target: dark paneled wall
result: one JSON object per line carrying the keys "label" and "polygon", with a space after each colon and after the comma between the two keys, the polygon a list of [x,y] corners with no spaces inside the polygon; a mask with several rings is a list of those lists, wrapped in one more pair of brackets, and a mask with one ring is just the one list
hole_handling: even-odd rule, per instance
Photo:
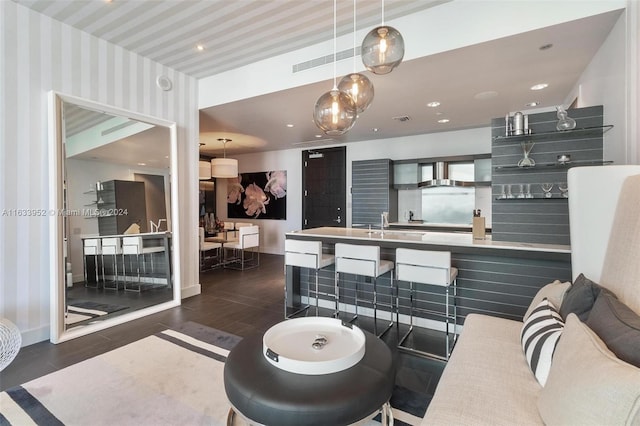
{"label": "dark paneled wall", "polygon": [[[452,265],[458,268],[458,280],[457,315],[459,324],[463,323],[466,316],[471,313],[480,313],[520,321],[534,296],[541,287],[555,280],[571,281],[571,268],[569,254],[535,253],[515,250],[501,251],[478,249],[459,251],[457,247],[439,247],[424,248],[426,249],[443,250],[452,249]],[[368,279],[349,274],[340,274],[340,303],[354,304],[356,281],[358,284],[358,306],[372,308],[373,285]],[[427,310],[444,313],[444,288],[420,284],[413,284],[417,292],[415,306]],[[314,298],[314,272],[303,268],[295,268],[287,267],[288,273],[300,274],[300,294],[306,296],[308,282]],[[334,270],[332,265],[319,272],[319,293],[334,295]],[[390,285],[389,274],[377,279],[378,305],[389,305],[393,294]],[[408,282],[398,282],[400,314],[409,314],[410,295]],[[381,258],[395,260],[395,247],[382,247]],[[415,316],[441,321],[441,317],[413,311]],[[324,250],[328,253],[333,253],[333,244],[324,244]],[[328,300],[333,303],[334,298],[321,295],[320,299]],[[390,309],[381,307],[382,311]]]}
{"label": "dark paneled wall", "polygon": [[[570,244],[568,210],[567,199],[561,197],[557,183],[566,183],[568,167],[603,160],[603,132],[558,132],[546,137],[535,136],[545,132],[555,132],[557,117],[555,112],[529,114],[529,124],[536,140],[530,155],[536,162],[536,167],[519,168],[515,167],[524,154],[521,145],[522,138],[505,138],[505,117],[492,119],[492,237],[494,241],[506,241],[553,244]],[[569,110],[568,115],[577,121],[577,129],[603,126],[603,106],[596,106]],[[520,185],[530,184],[534,199],[499,199],[503,185],[510,185],[513,195],[517,196]],[[558,154],[569,154],[572,161],[569,166],[554,166]],[[552,199],[544,198],[540,183],[553,183]]]}
{"label": "dark paneled wall", "polygon": [[354,227],[365,227],[369,225],[380,228],[382,212],[389,212],[389,221],[394,223],[397,219],[397,192],[393,187],[393,168],[392,161],[388,159],[357,161],[352,162],[352,223]]}

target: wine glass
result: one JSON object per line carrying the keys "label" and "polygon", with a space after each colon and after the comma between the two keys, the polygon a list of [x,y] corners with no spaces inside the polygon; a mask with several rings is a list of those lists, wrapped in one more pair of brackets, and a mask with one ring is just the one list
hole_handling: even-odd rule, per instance
{"label": "wine glass", "polygon": [[505,184],[502,184],[501,187],[501,192],[498,198],[501,199],[505,199],[506,197],[506,193]]}
{"label": "wine glass", "polygon": [[517,196],[517,198],[521,199],[525,198],[524,187],[523,183],[522,185],[521,183],[519,186],[519,192]]}
{"label": "wine glass", "polygon": [[568,198],[569,194],[568,193],[568,186],[566,182],[563,182],[558,184],[558,187],[561,193],[562,197],[567,198]]}
{"label": "wine glass", "polygon": [[514,197],[513,193],[512,195],[511,184],[507,184],[507,186],[506,190],[507,190],[506,194],[506,198],[509,199],[513,199]]}
{"label": "wine glass", "polygon": [[551,198],[552,196],[551,192],[554,184],[552,183],[543,183],[540,185],[542,190],[545,194],[544,193],[545,198]]}
{"label": "wine glass", "polygon": [[531,192],[531,185],[529,182],[526,186],[525,198],[529,199],[533,198],[533,194]]}

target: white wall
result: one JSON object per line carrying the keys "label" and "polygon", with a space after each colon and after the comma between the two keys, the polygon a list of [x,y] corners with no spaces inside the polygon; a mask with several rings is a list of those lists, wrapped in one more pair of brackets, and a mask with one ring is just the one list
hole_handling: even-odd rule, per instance
{"label": "white wall", "polygon": [[[396,160],[459,155],[484,154],[491,152],[491,132],[489,127],[483,128],[429,134],[397,138],[352,143],[346,144],[347,168],[347,226],[351,225],[351,197],[349,189],[351,185],[351,161],[387,158]],[[255,223],[261,227],[262,238],[260,250],[265,253],[284,254],[284,233],[302,229],[302,148],[236,156],[238,157],[240,173],[259,172],[273,170],[287,170],[287,221],[258,219],[241,221]],[[218,179],[216,212],[219,212],[219,217],[226,221],[226,199],[227,183],[225,179]],[[309,147],[304,149],[323,148],[329,147],[325,145],[317,147]]]}
{"label": "white wall", "polygon": [[[301,229],[302,177],[301,159],[302,155],[300,149],[283,150],[237,156],[239,164],[239,173],[250,173],[277,170],[287,170],[287,203],[286,220],[254,219],[244,220],[233,219],[230,221],[238,221],[256,224],[261,229],[260,251],[265,253],[280,254],[284,253],[284,233]],[[227,222],[227,207],[226,203],[227,179],[217,179],[216,196],[216,211],[220,219]]]}
{"label": "white wall", "polygon": [[617,164],[626,164],[630,161],[627,150],[627,103],[628,90],[626,84],[626,45],[625,41],[626,31],[626,14],[623,13],[598,51],[580,77],[574,88],[567,97],[565,104],[569,104],[573,99],[578,98],[577,107],[583,107],[597,105],[604,105],[604,125],[612,124],[614,127],[604,135],[604,160],[612,160]]}
{"label": "white wall", "polygon": [[[0,42],[0,212],[6,209],[46,209],[49,205],[47,109],[47,93],[52,90],[175,122],[178,126],[178,188],[171,188],[178,192],[182,215],[179,225],[181,232],[180,245],[184,257],[181,267],[182,294],[199,292],[197,246],[197,195],[198,121],[197,104],[198,82],[192,78],[49,18],[11,1],[0,1],[0,27],[2,31]],[[25,345],[49,338],[50,291],[49,286],[49,218],[0,215],[0,316],[15,322],[22,333]],[[164,92],[156,87],[155,80],[159,74],[166,74],[174,83],[172,91]]]}

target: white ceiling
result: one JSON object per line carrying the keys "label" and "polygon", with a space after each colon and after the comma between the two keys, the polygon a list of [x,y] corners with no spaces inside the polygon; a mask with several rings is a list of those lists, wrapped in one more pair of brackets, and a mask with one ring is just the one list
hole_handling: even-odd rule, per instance
{"label": "white ceiling", "polygon": [[[375,98],[371,107],[359,117],[354,127],[344,136],[326,143],[358,141],[485,126],[495,117],[526,108],[526,102],[539,101],[541,107],[551,107],[563,102],[580,75],[613,27],[620,13],[616,11],[402,63],[396,70],[385,76],[368,75],[375,86]],[[194,77],[201,78],[331,39],[333,35],[332,0],[326,0],[92,0],[12,0],[18,3]],[[313,106],[320,95],[331,88],[332,83],[327,81],[205,109],[201,113],[201,153],[220,156],[223,145],[215,139],[222,137],[234,139],[227,146],[227,155],[323,144],[324,138],[317,139],[318,130],[312,122]],[[446,3],[438,0],[385,0],[385,19],[389,20]],[[381,2],[377,0],[357,0],[358,29],[372,27],[380,22]],[[352,29],[352,0],[338,0],[338,35],[351,33]],[[549,88],[540,92],[531,92],[528,87],[539,82],[549,83]],[[495,98],[479,100],[473,96],[488,91],[498,92]],[[441,101],[441,106],[434,109],[424,106],[431,100]],[[405,122],[394,121],[391,117],[407,115],[412,119]],[[539,46],[553,43],[552,49],[541,51]],[[439,118],[449,118],[449,124],[437,124]],[[203,51],[196,50],[195,45],[201,43],[206,47]],[[286,123],[295,124],[294,128],[285,128]],[[404,40],[408,44],[422,41]]]}
{"label": "white ceiling", "polygon": [[[205,77],[327,40],[333,38],[333,0],[89,0],[12,0],[18,3],[100,38],[121,46],[126,49],[197,78]],[[390,20],[432,7],[451,0],[385,0],[385,20]],[[358,28],[372,27],[381,21],[381,0],[358,0]],[[351,33],[353,24],[352,16],[353,4],[352,0],[338,0],[337,5],[337,35]],[[195,48],[199,43],[205,47],[201,52]]]}
{"label": "white ceiling", "polygon": [[[320,133],[312,120],[313,107],[318,97],[331,88],[333,82],[327,81],[204,109],[200,114],[200,142],[207,144],[201,147],[201,152],[210,155],[221,155],[223,146],[215,139],[228,136],[234,141],[227,144],[227,155],[336,143],[378,139],[488,126],[492,118],[503,117],[506,113],[531,109],[525,105],[533,100],[541,103],[536,108],[549,108],[563,103],[582,73],[604,41],[621,13],[616,11],[409,61],[403,63],[390,74],[380,76],[366,73],[375,86],[375,97],[371,107],[359,116],[354,127],[345,135],[332,139],[315,137]],[[530,90],[530,86],[542,82],[550,84],[547,89],[535,92]],[[497,91],[497,96],[489,99],[477,99],[478,94]],[[427,108],[426,103],[437,100],[442,104],[436,108]],[[402,122],[392,118],[405,115],[411,120]],[[538,48],[551,43],[553,47],[542,51]],[[442,117],[451,120],[445,124],[437,123]],[[295,124],[294,128],[287,128],[285,124]]]}

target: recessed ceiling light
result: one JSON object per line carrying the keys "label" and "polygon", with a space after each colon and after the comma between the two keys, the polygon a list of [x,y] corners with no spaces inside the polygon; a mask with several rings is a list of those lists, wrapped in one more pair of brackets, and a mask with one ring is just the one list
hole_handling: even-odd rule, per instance
{"label": "recessed ceiling light", "polygon": [[438,116],[443,115],[443,113],[441,112],[436,112],[437,117]]}
{"label": "recessed ceiling light", "polygon": [[316,134],[315,137],[317,138],[321,138],[324,136],[320,134]]}
{"label": "recessed ceiling light", "polygon": [[433,101],[426,104],[427,108],[428,107],[434,108],[439,106],[440,104],[441,103],[437,101]]}
{"label": "recessed ceiling light", "polygon": [[140,163],[137,163],[137,165],[142,166],[146,166],[146,163],[142,162],[138,162]]}
{"label": "recessed ceiling light", "polygon": [[372,128],[372,130],[371,128],[372,132],[376,133],[380,130],[377,128]]}
{"label": "recessed ceiling light", "polygon": [[291,123],[285,125],[287,126],[285,127],[292,128],[294,127],[294,124],[289,124]]}
{"label": "recessed ceiling light", "polygon": [[542,51],[547,50],[554,46],[553,45],[552,43],[547,43],[549,44],[545,44],[539,47],[539,51],[540,50]]}
{"label": "recessed ceiling light", "polygon": [[169,158],[168,154],[166,157],[165,155],[165,159],[168,159]]}
{"label": "recessed ceiling light", "polygon": [[530,102],[526,104],[525,105],[525,106],[530,107],[534,107],[539,105],[539,102],[535,101],[534,102]]}
{"label": "recessed ceiling light", "polygon": [[438,120],[438,123],[445,124],[443,123],[447,123],[451,120],[444,118],[446,119],[442,119]]}
{"label": "recessed ceiling light", "polygon": [[544,89],[548,87],[548,84],[546,83],[538,83],[540,84],[536,84],[531,87],[530,90],[534,90],[535,91]]}
{"label": "recessed ceiling light", "polygon": [[203,51],[205,49],[204,45],[200,44],[198,44],[197,46],[196,44],[196,49],[199,51]]}
{"label": "recessed ceiling light", "polygon": [[486,91],[475,94],[474,97],[477,100],[485,100],[494,98],[498,96],[498,92],[494,91]]}

